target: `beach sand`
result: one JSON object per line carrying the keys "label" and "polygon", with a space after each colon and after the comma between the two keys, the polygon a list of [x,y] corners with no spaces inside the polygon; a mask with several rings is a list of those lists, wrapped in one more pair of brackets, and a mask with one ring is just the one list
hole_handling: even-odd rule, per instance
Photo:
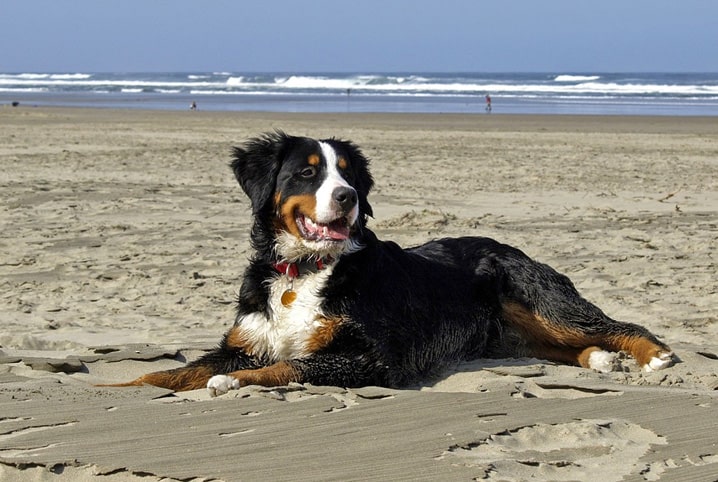
{"label": "beach sand", "polygon": [[[42,108],[0,108],[0,480],[175,480],[528,480],[716,480],[718,472],[718,124],[715,118],[465,115],[281,114]],[[533,359],[468,361],[415,389],[397,390],[373,387],[354,390],[304,385],[274,388],[246,387],[213,400],[202,390],[178,394],[157,388],[98,388],[92,384],[125,381],[147,372],[177,366],[211,348],[233,322],[234,302],[249,255],[250,207],[228,167],[231,146],[273,128],[315,137],[336,137],[354,140],[371,160],[376,187],[370,197],[376,215],[369,223],[379,236],[407,246],[444,236],[481,235],[511,244],[571,277],[582,294],[615,318],[644,325],[673,347],[681,362],[659,373],[642,373],[632,360],[622,356],[620,370],[608,375]]]}

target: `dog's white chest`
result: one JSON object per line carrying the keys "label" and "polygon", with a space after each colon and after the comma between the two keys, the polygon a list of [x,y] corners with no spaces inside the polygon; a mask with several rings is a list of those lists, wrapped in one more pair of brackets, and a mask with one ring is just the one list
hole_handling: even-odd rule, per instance
{"label": "dog's white chest", "polygon": [[[272,361],[306,357],[310,354],[309,346],[318,329],[322,326],[323,314],[321,310],[322,301],[320,294],[333,270],[330,266],[323,270],[303,275],[292,280],[287,276],[281,276],[271,282],[268,315],[261,313],[253,313],[243,317],[238,320],[243,332],[253,348],[254,356],[265,356]],[[297,294],[295,300],[286,306],[282,302],[282,296],[289,288]]]}

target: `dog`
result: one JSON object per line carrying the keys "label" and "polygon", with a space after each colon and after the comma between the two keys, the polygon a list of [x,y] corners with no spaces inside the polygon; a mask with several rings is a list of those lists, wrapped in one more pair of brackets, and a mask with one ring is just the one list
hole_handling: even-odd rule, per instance
{"label": "dog", "polygon": [[232,171],[251,202],[253,221],[250,240],[254,250],[240,287],[236,319],[216,349],[180,368],[151,373],[119,386],[153,385],[179,391],[206,387],[214,397],[245,385],[281,386],[293,382],[352,387],[371,385],[402,388],[432,378],[455,362],[484,358],[531,357],[608,372],[612,370],[615,356],[611,352],[626,351],[648,372],[671,366],[674,357],[669,347],[643,327],[609,318],[597,307],[580,296],[570,279],[546,265],[533,260],[518,249],[485,237],[445,238],[404,250],[392,241],[381,241],[366,225],[373,212],[367,197],[374,184],[368,160],[353,142],[331,138],[322,140],[292,136],[278,131],[261,135],[233,149]]}

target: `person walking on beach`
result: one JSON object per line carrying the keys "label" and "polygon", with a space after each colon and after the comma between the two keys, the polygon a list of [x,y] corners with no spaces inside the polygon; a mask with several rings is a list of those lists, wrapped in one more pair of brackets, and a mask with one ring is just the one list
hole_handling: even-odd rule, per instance
{"label": "person walking on beach", "polygon": [[190,105],[190,110],[194,111],[197,110],[197,105],[195,101],[192,101]]}
{"label": "person walking on beach", "polygon": [[487,113],[491,113],[492,109],[491,102],[491,98],[489,94],[486,94],[485,98],[486,102],[486,107],[485,109]]}

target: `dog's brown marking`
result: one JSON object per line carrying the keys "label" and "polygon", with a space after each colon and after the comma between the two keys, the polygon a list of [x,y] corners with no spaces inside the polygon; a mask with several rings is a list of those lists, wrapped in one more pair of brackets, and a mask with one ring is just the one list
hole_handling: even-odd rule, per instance
{"label": "dog's brown marking", "polygon": [[521,304],[514,302],[506,302],[502,306],[504,320],[522,332],[527,339],[538,345],[550,345],[562,347],[586,347],[594,344],[589,336],[577,330],[571,329],[553,322],[533,312]]}
{"label": "dog's brown marking", "polygon": [[184,391],[205,388],[209,379],[214,375],[208,367],[197,366],[185,367],[178,369],[165,372],[157,372],[148,374],[139,378],[142,382],[150,385],[159,386],[179,391]]}
{"label": "dog's brown marking", "polygon": [[281,386],[286,385],[292,382],[302,382],[299,371],[289,363],[285,361],[281,361],[268,366],[257,369],[246,369],[233,372],[226,374],[240,381],[240,386],[252,385],[273,386]]}
{"label": "dog's brown marking", "polygon": [[309,165],[314,166],[318,166],[320,162],[320,158],[318,154],[311,154],[310,156],[309,154],[307,161]]}
{"label": "dog's brown marking", "polygon": [[250,338],[242,328],[238,326],[233,326],[227,334],[226,343],[227,347],[238,349],[250,355],[254,355],[254,345],[251,343]]}
{"label": "dog's brown marking", "polygon": [[279,213],[281,224],[281,228],[293,235],[297,237],[302,237],[295,220],[298,213],[313,220],[316,218],[316,197],[312,194],[292,195],[282,201],[279,207]]}
{"label": "dog's brown marking", "polygon": [[214,375],[208,367],[198,366],[188,366],[176,369],[150,373],[142,376],[132,381],[124,383],[103,385],[98,386],[121,387],[150,385],[165,388],[177,391],[184,391],[205,388],[209,379]]}
{"label": "dog's brown marking", "polygon": [[601,334],[589,335],[553,322],[533,312],[521,304],[513,302],[507,302],[502,305],[503,317],[506,322],[523,334],[523,338],[529,342],[529,348],[533,356],[554,361],[576,364],[589,369],[589,358],[592,352],[600,350],[606,350],[615,352],[622,351],[627,352],[642,366],[650,362],[653,357],[658,357],[671,351],[668,347],[641,336],[633,336],[610,334]]}
{"label": "dog's brown marking", "polygon": [[337,317],[333,318],[321,317],[317,320],[322,324],[319,326],[308,340],[306,345],[307,349],[310,353],[315,353],[329,345],[334,338],[342,322],[342,319]]}
{"label": "dog's brown marking", "polygon": [[588,361],[591,352],[600,349],[591,337],[581,332],[552,322],[516,302],[507,302],[502,305],[502,311],[504,320],[523,335],[523,339],[528,341],[529,352],[532,356],[553,361],[578,365],[586,368],[590,368]]}
{"label": "dog's brown marking", "polygon": [[348,165],[348,163],[344,157],[340,157],[338,160],[337,164],[339,168],[343,170],[347,169]]}
{"label": "dog's brown marking", "polygon": [[609,349],[616,351],[627,351],[638,362],[640,366],[644,366],[650,362],[653,357],[660,358],[671,351],[669,347],[665,345],[657,344],[647,338],[638,336],[615,335],[607,337]]}

